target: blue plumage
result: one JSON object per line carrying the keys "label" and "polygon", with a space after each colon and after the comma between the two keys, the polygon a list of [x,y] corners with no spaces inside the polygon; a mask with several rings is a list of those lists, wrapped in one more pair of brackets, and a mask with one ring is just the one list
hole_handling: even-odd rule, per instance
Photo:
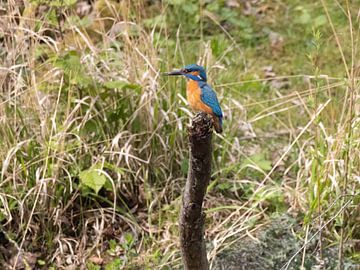
{"label": "blue plumage", "polygon": [[201,90],[201,94],[200,97],[202,101],[203,102],[212,109],[213,113],[221,120],[223,116],[222,111],[217,98],[216,94],[212,88],[205,82],[199,81],[198,83]]}
{"label": "blue plumage", "polygon": [[[186,66],[182,69],[185,70],[189,70],[190,72],[193,71],[198,71],[199,73],[200,78],[201,80],[206,82],[207,81],[207,77],[205,69],[201,66],[195,64],[191,64]],[[198,80],[200,79],[196,79],[194,80]]]}
{"label": "blue plumage", "polygon": [[[201,66],[195,64],[191,64],[186,66],[182,69],[166,73],[163,75],[180,75],[184,76],[188,79],[187,86],[187,95],[188,101],[193,110],[198,111],[202,111],[210,114],[213,120],[213,125],[216,132],[221,133],[223,129],[222,128],[222,124],[223,116],[222,111],[220,106],[215,92],[207,83],[207,78],[205,69]],[[199,97],[199,88],[201,92]]]}

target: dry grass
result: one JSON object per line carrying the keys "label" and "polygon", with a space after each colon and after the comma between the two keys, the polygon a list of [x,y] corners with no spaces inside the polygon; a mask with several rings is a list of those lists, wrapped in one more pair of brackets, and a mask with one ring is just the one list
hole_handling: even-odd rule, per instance
{"label": "dry grass", "polygon": [[[274,52],[284,56],[287,72],[279,76],[272,71],[260,71],[269,61],[265,51],[254,65],[254,47],[246,47],[213,11],[200,9],[201,36],[195,47],[192,34],[187,23],[174,29],[174,6],[168,1],[152,3],[141,1],[99,1],[92,5],[81,2],[73,6],[59,0],[59,5],[40,4],[38,0],[23,5],[22,1],[1,1],[0,22],[2,29],[0,51],[0,151],[1,169],[0,192],[0,242],[3,246],[0,262],[4,268],[14,269],[23,266],[63,269],[70,265],[89,268],[114,263],[127,269],[171,269],[180,267],[177,220],[181,192],[185,181],[188,151],[187,146],[186,127],[192,114],[187,107],[182,83],[160,79],[160,72],[196,60],[207,67],[225,113],[225,133],[215,137],[213,178],[206,197],[207,221],[206,238],[210,244],[208,256],[212,264],[219,252],[246,237],[256,240],[256,232],[267,226],[276,213],[285,212],[297,217],[304,231],[298,236],[307,243],[316,238],[319,243],[319,253],[330,245],[339,246],[339,261],[349,256],[358,259],[359,226],[358,222],[359,154],[359,65],[358,60],[359,19],[347,2],[341,5],[348,27],[337,27],[331,12],[338,2],[321,2],[328,22],[324,38],[314,30],[314,48],[308,54],[310,68],[294,75],[287,57],[289,52]],[[107,180],[98,194],[82,182],[81,172],[92,169]],[[219,53],[205,35],[211,33],[224,35],[224,49]],[[333,52],[337,59],[327,59],[327,49],[336,46],[339,52]],[[274,5],[261,19],[268,23],[266,14],[285,7]],[[305,243],[296,255],[305,257],[306,247]],[[270,61],[280,65],[283,61],[272,55]],[[159,15],[158,20],[148,22],[152,15]],[[232,60],[234,56],[243,58],[241,62]],[[326,64],[331,65],[337,64],[335,71]]]}

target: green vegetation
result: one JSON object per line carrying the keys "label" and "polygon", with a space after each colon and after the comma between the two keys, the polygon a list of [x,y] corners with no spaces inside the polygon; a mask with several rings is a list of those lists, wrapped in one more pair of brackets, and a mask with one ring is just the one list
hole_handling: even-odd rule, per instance
{"label": "green vegetation", "polygon": [[[178,233],[178,214],[188,166],[187,128],[192,114],[185,102],[185,80],[161,77],[160,73],[192,63],[202,64],[206,67],[210,83],[217,92],[225,115],[223,134],[214,136],[213,180],[210,184],[206,198],[206,238],[211,265],[215,266],[233,244],[243,250],[242,243],[268,254],[272,246],[267,240],[275,229],[278,235],[285,235],[274,249],[276,261],[265,263],[276,267],[287,262],[309,269],[316,264],[329,269],[340,263],[360,264],[359,182],[360,178],[359,33],[358,5],[349,1],[292,1],[180,0],[118,1],[33,0],[27,1],[0,1],[0,85],[0,268],[63,269],[68,266],[104,269],[181,269]],[[279,216],[292,216],[291,221],[271,228]],[[335,259],[326,265],[328,255]],[[246,265],[245,255],[239,260]]]}

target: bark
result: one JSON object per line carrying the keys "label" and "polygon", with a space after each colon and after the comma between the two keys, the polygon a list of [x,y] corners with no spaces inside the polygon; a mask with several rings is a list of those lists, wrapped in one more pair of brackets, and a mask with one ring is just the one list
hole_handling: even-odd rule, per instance
{"label": "bark", "polygon": [[180,240],[183,262],[185,270],[209,270],[204,237],[204,225],[205,215],[202,210],[202,206],[207,187],[209,183],[211,175],[212,142],[212,137],[211,120],[207,114],[203,113],[199,113],[193,118],[193,122],[189,132],[190,151],[189,170],[184,193],[182,207],[180,215]]}

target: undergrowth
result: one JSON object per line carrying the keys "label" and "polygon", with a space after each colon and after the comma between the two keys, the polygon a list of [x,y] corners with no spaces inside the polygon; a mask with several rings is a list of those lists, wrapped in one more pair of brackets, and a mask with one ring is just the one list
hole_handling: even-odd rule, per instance
{"label": "undergrowth", "polygon": [[146,1],[125,1],[103,0],[92,1],[56,0],[11,1],[0,1],[0,86],[0,158],[1,162],[0,195],[0,264],[2,268],[17,269],[28,267],[44,269],[63,269],[70,266],[92,269],[176,269],[181,267],[178,236],[178,214],[188,166],[187,126],[192,115],[186,103],[184,81],[161,78],[161,73],[193,62],[206,66],[210,83],[216,90],[225,115],[224,134],[214,137],[213,178],[206,197],[206,237],[209,261],[213,264],[219,254],[245,237],[256,241],[256,234],[267,226],[273,217],[286,213],[296,219],[296,236],[304,245],[288,258],[283,270],[295,259],[306,266],[307,246],[316,244],[317,262],[324,268],[324,255],[330,247],[337,247],[339,270],[348,258],[359,264],[359,167],[359,18],[357,5],[346,1],[186,1],[182,0]]}

